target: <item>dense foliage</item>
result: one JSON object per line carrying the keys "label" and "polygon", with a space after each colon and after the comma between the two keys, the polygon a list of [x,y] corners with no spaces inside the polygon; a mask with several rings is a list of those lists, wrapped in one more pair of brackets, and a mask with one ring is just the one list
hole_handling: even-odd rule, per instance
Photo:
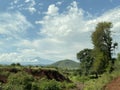
{"label": "dense foliage", "polygon": [[81,50],[78,54],[77,52],[77,58],[80,62],[81,63],[80,66],[81,70],[80,70],[83,75],[87,75],[93,73],[97,74],[96,75],[97,78],[99,73],[100,74],[101,74],[107,71],[109,72],[113,71],[114,67],[113,68],[114,64],[114,60],[116,60],[112,58],[113,50],[116,48],[117,44],[118,43],[113,43],[113,40],[111,34],[112,23],[110,22],[101,22],[99,23],[98,23],[94,32],[92,33],[91,38],[93,45],[94,46],[93,49],[85,49]]}
{"label": "dense foliage", "polygon": [[95,31],[93,32],[92,37],[92,41],[94,46],[93,51],[94,58],[93,71],[97,73],[103,73],[107,68],[109,72],[110,71],[113,69],[112,67],[114,63],[113,59],[112,58],[112,52],[115,48],[117,44],[113,43],[113,41],[111,35],[111,30],[110,30],[112,27],[112,23],[110,22],[101,22],[99,23],[98,23]]}
{"label": "dense foliage", "polygon": [[[69,90],[71,88],[75,87],[75,84],[66,80],[65,80],[64,76],[57,71],[55,70],[50,69],[52,68],[41,68],[38,66],[39,67],[33,66],[32,67],[26,66],[13,65],[9,66],[0,66],[0,90]],[[56,81],[59,79],[61,79],[61,81]],[[62,78],[60,77],[61,74]],[[59,73],[60,75],[58,75]]]}
{"label": "dense foliage", "polygon": [[[84,49],[77,53],[77,58],[80,62],[80,74],[82,74],[82,76],[81,77],[77,77],[77,81],[78,80],[84,83],[85,86],[83,90],[106,90],[105,88],[108,83],[115,78],[120,76],[120,55],[119,53],[117,59],[114,57],[113,59],[113,55],[115,52],[116,47],[117,49],[118,43],[114,42],[113,43],[112,33],[111,29],[113,25],[112,24],[111,22],[99,22],[96,27],[94,32],[92,33],[91,38],[93,46],[93,49]],[[95,73],[95,77],[94,75]],[[85,76],[86,75],[88,76]]]}
{"label": "dense foliage", "polygon": [[78,53],[77,54],[77,59],[80,60],[80,71],[82,75],[86,75],[90,74],[91,68],[93,63],[92,50],[93,49],[85,49],[83,50]]}

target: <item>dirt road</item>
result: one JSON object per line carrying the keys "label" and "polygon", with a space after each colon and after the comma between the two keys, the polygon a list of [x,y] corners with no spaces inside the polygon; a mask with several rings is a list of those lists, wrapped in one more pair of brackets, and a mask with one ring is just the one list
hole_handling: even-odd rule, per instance
{"label": "dirt road", "polygon": [[120,90],[120,77],[119,77],[117,78],[116,78],[108,84],[105,86],[103,90]]}

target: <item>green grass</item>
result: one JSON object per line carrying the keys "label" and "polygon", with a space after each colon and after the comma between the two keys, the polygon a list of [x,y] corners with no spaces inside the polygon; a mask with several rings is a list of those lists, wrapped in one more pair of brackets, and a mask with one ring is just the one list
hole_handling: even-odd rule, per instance
{"label": "green grass", "polygon": [[114,79],[118,77],[120,77],[120,68],[119,70],[120,66],[120,59],[116,60],[116,61],[114,65],[114,69],[116,69],[111,73],[105,73],[102,75],[100,75],[102,76],[97,79],[91,79],[85,82],[85,85],[84,90],[102,90],[105,85],[109,83]]}
{"label": "green grass", "polygon": [[108,73],[104,73],[103,75],[100,75],[102,76],[97,79],[91,79],[87,81],[83,84],[85,84],[84,90],[102,90],[104,86],[114,79],[115,78],[119,76],[120,76],[120,71],[115,71],[110,74]]}

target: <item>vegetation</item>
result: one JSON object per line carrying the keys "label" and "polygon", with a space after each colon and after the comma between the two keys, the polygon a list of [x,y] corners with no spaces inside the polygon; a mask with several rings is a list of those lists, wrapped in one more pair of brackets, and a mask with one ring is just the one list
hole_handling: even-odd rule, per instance
{"label": "vegetation", "polygon": [[116,61],[115,60],[114,71],[111,73],[105,72],[105,73],[101,75],[102,76],[97,79],[90,79],[86,81],[85,81],[84,85],[85,84],[84,90],[103,90],[106,84],[107,84],[114,79],[120,76],[120,68],[119,70],[120,66],[120,54],[118,54],[118,57]]}
{"label": "vegetation", "polygon": [[50,67],[54,67],[64,69],[78,69],[79,67],[79,63],[68,59],[64,60],[62,60],[54,63],[50,65]]}
{"label": "vegetation", "polygon": [[92,67],[93,62],[92,49],[85,49],[83,50],[78,53],[77,54],[77,58],[80,62],[80,73],[81,71],[80,75],[85,75],[85,76],[91,73],[90,72],[90,71]]}
{"label": "vegetation", "polygon": [[[110,22],[101,22],[97,24],[97,25],[94,32],[93,32],[91,36],[91,40],[93,45],[93,48],[92,49],[86,48],[82,50],[77,53],[77,59],[78,59],[80,63],[75,62],[71,60],[67,60],[59,61],[51,65],[47,66],[23,66],[19,63],[13,63],[10,65],[0,65],[0,90],[69,90],[71,89],[76,90],[80,89],[87,90],[101,90],[105,89],[106,84],[107,84],[112,80],[117,77],[120,76],[120,53],[119,53],[117,58],[113,58],[113,52],[116,48],[119,45],[115,42],[113,42],[112,34],[111,30],[112,26],[112,23]],[[83,87],[84,85],[84,89],[79,87]]]}
{"label": "vegetation", "polygon": [[96,29],[92,34],[91,39],[92,37],[92,42],[94,46],[93,49],[85,49],[81,51],[78,54],[77,52],[77,57],[80,61],[81,62],[81,66],[82,70],[81,69],[82,74],[87,75],[92,73],[96,74],[96,79],[98,76],[98,74],[101,74],[107,71],[110,72],[115,68],[113,68],[114,64],[113,66],[114,62],[114,59],[112,57],[113,50],[116,48],[117,44],[118,43],[113,43],[112,41],[111,32],[110,30],[112,26],[112,23],[108,22],[101,22],[97,24]]}
{"label": "vegetation", "polygon": [[15,64],[13,68],[13,65],[7,66],[1,66],[0,71],[0,88],[1,88],[0,90],[69,90],[71,88],[75,87],[75,84],[70,81],[67,77],[65,77],[56,70],[54,69],[44,68],[33,66],[30,68],[27,66],[23,66],[21,65],[19,66]]}
{"label": "vegetation", "polygon": [[[77,53],[77,58],[80,62],[80,68],[79,73],[81,77],[77,77],[79,80],[85,84],[84,90],[102,90],[104,86],[116,77],[120,76],[119,70],[120,66],[120,54],[118,54],[118,57],[116,61],[116,59],[111,56],[113,56],[113,52],[116,48],[118,45],[118,43],[114,42],[111,34],[112,33],[110,29],[112,28],[112,23],[110,22],[102,22],[98,23],[94,32],[92,33],[91,38],[94,47],[92,48],[94,49],[90,49],[86,48]],[[95,77],[94,75],[95,73]]]}
{"label": "vegetation", "polygon": [[107,68],[110,73],[113,69],[114,60],[112,58],[112,51],[116,48],[117,44],[112,42],[111,31],[112,23],[110,22],[100,22],[102,23],[98,23],[98,24],[95,31],[93,32],[92,36],[92,40],[94,47],[93,52],[94,60],[93,67],[93,71],[97,74],[98,74],[102,73],[106,71]]}

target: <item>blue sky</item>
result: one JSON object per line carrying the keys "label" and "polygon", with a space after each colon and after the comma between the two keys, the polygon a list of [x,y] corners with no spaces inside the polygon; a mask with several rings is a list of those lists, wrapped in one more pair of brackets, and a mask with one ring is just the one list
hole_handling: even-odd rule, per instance
{"label": "blue sky", "polygon": [[[69,59],[76,60],[76,53],[85,48],[92,48],[91,37],[90,39],[91,34],[95,29],[95,27],[98,22],[105,21],[109,21],[113,23],[113,29],[112,27],[113,35],[114,41],[119,41],[118,34],[119,36],[120,30],[120,0],[0,0],[1,1],[0,6],[0,62],[20,62],[24,63],[29,62],[35,62],[39,61],[35,58],[38,57],[54,61],[66,59]],[[119,53],[119,48],[118,51]]]}

